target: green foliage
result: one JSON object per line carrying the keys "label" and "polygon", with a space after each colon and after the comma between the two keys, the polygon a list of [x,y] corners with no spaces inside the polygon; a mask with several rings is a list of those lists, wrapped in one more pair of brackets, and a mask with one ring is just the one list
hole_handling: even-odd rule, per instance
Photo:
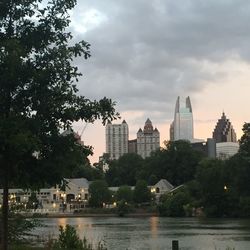
{"label": "green foliage", "polygon": [[[103,124],[119,116],[115,111],[114,107],[115,103],[105,97],[99,101],[92,101],[79,94],[76,83],[81,75],[73,62],[76,57],[82,56],[86,59],[90,57],[90,44],[84,40],[74,44],[72,40],[72,36],[68,30],[70,19],[70,11],[77,5],[75,0],[46,1],[42,5],[40,0],[29,0],[25,1],[0,1],[0,73],[1,77],[0,92],[0,139],[1,143],[0,152],[0,181],[5,191],[12,185],[30,188],[32,186],[36,188],[49,184],[53,185],[60,182],[62,178],[70,176],[75,167],[84,163],[86,158],[92,151],[91,147],[81,145],[73,134],[62,136],[61,131],[71,128],[74,121],[82,120],[86,122],[93,122],[97,119],[102,119]],[[7,238],[7,221],[8,209],[7,192],[4,192],[3,215],[3,248],[7,248],[6,244]]]}
{"label": "green foliage", "polygon": [[[93,246],[89,243],[88,242],[86,238],[85,237],[82,241],[79,237],[76,232],[75,228],[67,224],[65,228],[64,229],[61,225],[59,228],[60,233],[59,235],[59,239],[54,242],[50,250],[94,250]],[[102,245],[104,244],[99,243],[97,248],[95,249],[98,250],[103,250],[107,249]]]}
{"label": "green foliage", "polygon": [[24,217],[20,215],[12,214],[12,215],[9,219],[9,225],[8,223],[9,229],[9,233],[8,237],[9,237],[8,241],[12,244],[18,242],[27,242],[27,238],[28,236],[32,236],[32,231],[33,231],[35,227],[42,226],[40,222],[36,219],[30,218],[31,219],[24,218]]}
{"label": "green foliage", "polygon": [[180,191],[174,194],[172,192],[171,194],[167,194],[162,198],[162,202],[159,206],[159,212],[161,216],[180,217],[182,217],[186,215],[186,212],[189,208],[188,204],[191,202],[190,198],[187,192],[183,191]]}
{"label": "green foliage", "polygon": [[[0,44],[1,48],[0,61],[1,84],[0,89],[0,138],[2,146],[0,150],[1,158],[1,165],[8,166],[9,175],[12,182],[25,185],[42,185],[46,182],[52,184],[56,183],[63,177],[67,177],[74,167],[83,162],[85,157],[91,152],[91,148],[76,144],[76,140],[73,135],[65,136],[60,136],[61,129],[71,128],[73,121],[82,120],[92,123],[95,119],[102,118],[104,123],[115,118],[114,104],[110,99],[104,98],[99,101],[91,101],[78,94],[75,83],[81,75],[71,63],[76,56],[83,56],[86,60],[90,55],[90,45],[84,41],[68,46],[73,36],[65,30],[69,24],[69,11],[74,8],[76,1],[50,1],[44,8],[35,0],[31,1],[12,2],[6,1],[1,3],[0,22],[1,20]],[[38,156],[33,152],[38,152]]]}
{"label": "green foliage", "polygon": [[133,198],[133,192],[129,186],[121,186],[120,188],[119,186],[118,192],[117,190],[116,197],[117,201],[119,201],[124,200],[124,201],[129,203],[132,202]]}
{"label": "green foliage", "polygon": [[158,179],[156,175],[155,174],[151,174],[148,180],[149,185],[155,185],[157,183]]}
{"label": "green foliage", "polygon": [[245,123],[243,126],[243,134],[240,140],[240,149],[239,151],[241,154],[248,155],[249,158],[250,156],[250,123]]}
{"label": "green foliage", "polygon": [[38,200],[35,193],[33,192],[32,192],[28,200],[26,208],[29,209],[36,209],[38,205]]}
{"label": "green foliage", "polygon": [[141,179],[147,180],[150,185],[153,185],[161,179],[167,179],[172,184],[176,186],[192,180],[195,176],[196,168],[199,162],[203,158],[203,154],[193,149],[189,141],[181,141],[167,142],[165,147],[155,151],[147,159],[143,159],[139,156],[135,154],[125,154],[117,160],[109,161],[109,170],[106,172],[105,177],[109,185],[112,186],[129,185],[134,186],[137,181]]}
{"label": "green foliage", "polygon": [[128,203],[126,203],[128,202],[124,200],[120,200],[117,204],[117,212],[120,217],[122,217],[129,212],[130,208]]}
{"label": "green foliage", "polygon": [[128,153],[130,154],[125,154],[119,158],[120,159],[114,161],[110,161],[109,165],[109,169],[106,174],[106,179],[110,186],[125,185],[131,185],[131,186],[135,185],[135,184],[137,180],[137,176],[139,172],[143,167],[143,161],[142,157],[134,153]]}
{"label": "green foliage", "polygon": [[77,166],[71,174],[70,178],[85,178],[89,181],[97,180],[100,179],[104,179],[104,174],[102,170],[102,169],[94,167],[91,166],[90,163],[85,163],[87,164]]}
{"label": "green foliage", "polygon": [[85,247],[84,245],[85,241],[84,243],[78,236],[75,229],[72,226],[66,225],[65,229],[61,226],[60,225],[59,232],[60,230],[59,238],[57,241],[56,240],[52,249],[56,250],[63,249],[70,249],[81,250],[85,249],[87,250],[91,249],[91,246],[85,244]]}
{"label": "green foliage", "polygon": [[147,186],[147,182],[144,180],[138,180],[135,187],[134,192],[134,197],[133,197],[135,202],[138,203],[150,202],[151,200],[151,193]]}
{"label": "green foliage", "polygon": [[226,213],[227,205],[227,195],[224,189],[225,184],[226,186],[225,179],[223,173],[224,167],[224,163],[222,160],[206,159],[201,162],[197,170],[197,178],[196,178],[200,185],[201,191],[202,201],[202,205],[205,210],[205,212],[208,216],[219,217]]}
{"label": "green foliage", "polygon": [[109,202],[111,199],[111,194],[108,188],[106,181],[102,180],[95,180],[97,181],[93,181],[89,186],[89,195],[90,193],[89,205],[92,207],[102,207],[103,205],[103,203]]}

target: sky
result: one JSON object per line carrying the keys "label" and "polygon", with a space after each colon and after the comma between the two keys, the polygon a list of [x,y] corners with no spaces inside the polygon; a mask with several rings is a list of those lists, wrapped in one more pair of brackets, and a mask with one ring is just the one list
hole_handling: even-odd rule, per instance
{"label": "sky", "polygon": [[[99,100],[105,96],[116,102],[116,109],[121,115],[121,119],[113,123],[121,123],[124,118],[129,125],[129,139],[135,139],[138,128],[143,128],[147,118],[151,119],[153,126],[159,129],[161,143],[169,138],[169,126],[173,119],[175,103],[178,96],[182,98],[190,96],[193,110],[195,138],[205,139],[211,137],[214,128],[223,111],[230,120],[239,138],[242,134],[241,130],[244,122],[250,122],[250,27],[250,1],[244,0],[153,0],[80,0],[71,14],[71,23],[70,27],[75,41],[85,40],[91,44],[91,59],[78,58],[75,63],[83,75],[78,83],[79,93],[87,98]],[[90,158],[92,163],[98,161],[98,157],[105,152],[105,129],[99,120],[93,124],[75,123],[73,128],[81,135],[85,144],[94,146],[94,156]]]}

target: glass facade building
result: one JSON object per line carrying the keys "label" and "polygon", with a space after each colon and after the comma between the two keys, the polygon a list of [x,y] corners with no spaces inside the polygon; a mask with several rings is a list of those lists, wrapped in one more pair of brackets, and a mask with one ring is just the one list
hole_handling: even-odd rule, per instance
{"label": "glass facade building", "polygon": [[181,102],[180,97],[178,97],[176,103],[175,109],[174,120],[170,126],[170,140],[174,141],[177,140],[187,140],[192,141],[194,137],[193,134],[193,118],[191,102],[189,97],[186,98],[184,103]]}

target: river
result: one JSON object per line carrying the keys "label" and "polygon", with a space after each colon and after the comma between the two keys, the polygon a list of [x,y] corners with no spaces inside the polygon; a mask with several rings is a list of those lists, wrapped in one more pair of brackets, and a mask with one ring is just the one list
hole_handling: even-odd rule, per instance
{"label": "river", "polygon": [[183,250],[246,250],[250,249],[250,220],[236,219],[209,219],[187,218],[170,218],[156,217],[134,218],[104,217],[77,217],[75,218],[45,218],[40,220],[46,227],[37,228],[34,233],[44,237],[56,237],[58,234],[58,229],[59,225],[65,226],[67,224],[74,226],[82,239],[85,235],[87,239],[95,244],[100,241],[104,241],[108,250],[164,250],[171,249],[172,240],[178,240],[180,249]]}

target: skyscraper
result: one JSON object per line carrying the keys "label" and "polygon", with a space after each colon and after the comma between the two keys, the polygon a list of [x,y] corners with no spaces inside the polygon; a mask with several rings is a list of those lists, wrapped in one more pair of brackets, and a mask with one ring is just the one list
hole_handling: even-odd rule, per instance
{"label": "skyscraper", "polygon": [[160,146],[160,134],[156,127],[154,130],[151,120],[150,122],[150,119],[147,119],[143,130],[140,128],[137,133],[137,154],[142,156],[142,158],[145,158],[150,156],[151,152],[157,150]]}
{"label": "skyscraper", "polygon": [[224,142],[237,142],[237,139],[236,134],[232,125],[229,119],[227,119],[225,113],[223,112],[221,117],[218,121],[213,132],[213,138],[215,139],[217,143]]}
{"label": "skyscraper", "polygon": [[120,124],[114,124],[108,123],[106,126],[106,151],[109,155],[110,159],[119,159],[123,154],[128,153],[128,141],[129,131],[128,126],[125,120]]}
{"label": "skyscraper", "polygon": [[186,98],[184,103],[180,102],[180,97],[178,96],[176,103],[174,116],[174,120],[170,126],[170,140],[187,140],[192,141],[193,139],[193,118],[191,102],[189,97]]}
{"label": "skyscraper", "polygon": [[216,155],[217,157],[222,159],[226,159],[231,156],[232,156],[238,152],[239,148],[239,144],[237,140],[236,134],[232,125],[230,121],[226,116],[224,112],[223,112],[221,117],[218,121],[213,132],[213,138],[216,142]]}

